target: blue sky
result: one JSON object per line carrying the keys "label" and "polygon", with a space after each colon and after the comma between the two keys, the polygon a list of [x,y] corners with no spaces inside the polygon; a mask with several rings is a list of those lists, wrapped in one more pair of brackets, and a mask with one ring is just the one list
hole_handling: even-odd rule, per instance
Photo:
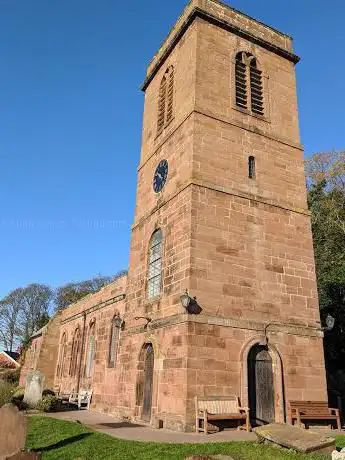
{"label": "blue sky", "polygon": [[[136,168],[139,161],[143,96],[139,89],[144,78],[146,66],[185,5],[185,0],[164,1],[155,0],[124,2],[113,0],[0,0],[0,144],[1,164],[0,197],[0,251],[1,257],[0,298],[12,289],[33,282],[39,282],[57,286],[67,282],[86,279],[98,274],[109,275],[127,267],[131,226],[134,212],[136,179]],[[233,0],[230,5],[295,37],[295,50],[303,59],[298,68],[299,102],[302,139],[308,154],[317,151],[345,148],[343,109],[345,105],[344,78],[345,71],[343,26],[345,7],[343,0],[290,0],[286,2],[279,0]]]}

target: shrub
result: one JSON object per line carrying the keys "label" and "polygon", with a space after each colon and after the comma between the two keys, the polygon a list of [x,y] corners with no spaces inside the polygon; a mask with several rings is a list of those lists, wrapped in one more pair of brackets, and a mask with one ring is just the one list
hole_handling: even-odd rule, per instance
{"label": "shrub", "polygon": [[0,407],[1,407],[6,404],[11,402],[11,398],[13,393],[13,385],[7,382],[0,382]]}
{"label": "shrub", "polygon": [[27,406],[23,401],[25,390],[25,388],[23,387],[16,387],[15,389],[14,387],[13,393],[11,398],[11,402],[15,405],[21,410],[25,409]]}
{"label": "shrub", "polygon": [[46,395],[48,396],[43,396],[41,400],[37,403],[36,408],[38,410],[42,412],[50,412],[55,410],[57,406],[58,402],[58,400],[55,396],[51,395]]}
{"label": "shrub", "polygon": [[43,398],[45,396],[51,395],[49,396],[55,396],[55,392],[52,390],[48,389],[44,389],[42,393]]}
{"label": "shrub", "polygon": [[19,384],[20,374],[20,368],[18,369],[12,370],[8,370],[4,372],[1,374],[1,378],[3,381],[15,386],[16,386]]}

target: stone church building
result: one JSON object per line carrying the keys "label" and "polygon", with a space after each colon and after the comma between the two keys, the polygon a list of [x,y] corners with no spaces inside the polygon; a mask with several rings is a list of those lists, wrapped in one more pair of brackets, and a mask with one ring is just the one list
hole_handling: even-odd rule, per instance
{"label": "stone church building", "polygon": [[[142,89],[145,94],[141,157],[138,169],[137,198],[131,241],[128,274],[56,315],[45,328],[35,335],[22,372],[22,383],[29,369],[40,369],[46,376],[46,385],[64,392],[93,389],[91,409],[134,420],[139,420],[181,431],[193,430],[195,425],[194,399],[196,395],[238,395],[242,406],[250,406],[253,422],[285,421],[288,400],[327,400],[322,330],[320,323],[310,219],[307,206],[302,147],[300,140],[296,89],[295,66],[300,59],[293,53],[292,38],[216,0],[191,0],[149,65]],[[187,288],[189,296],[181,299]]]}

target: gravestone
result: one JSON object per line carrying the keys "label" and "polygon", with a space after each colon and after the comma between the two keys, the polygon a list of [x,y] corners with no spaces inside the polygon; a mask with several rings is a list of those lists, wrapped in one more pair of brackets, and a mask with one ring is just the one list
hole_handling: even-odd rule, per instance
{"label": "gravestone", "polygon": [[23,401],[31,407],[35,407],[38,402],[42,399],[42,394],[44,386],[44,381],[45,379],[44,374],[38,371],[30,371],[27,376],[24,397]]}
{"label": "gravestone", "polygon": [[16,454],[24,448],[27,431],[27,417],[19,411],[17,407],[11,404],[7,404],[0,408],[0,460],[3,460]]}
{"label": "gravestone", "polygon": [[301,453],[308,454],[332,454],[335,448],[335,439],[324,435],[319,434],[310,430],[306,430],[302,428],[285,424],[271,424],[258,427],[253,430],[258,437],[258,441],[294,450]]}
{"label": "gravestone", "polygon": [[332,454],[332,460],[345,460],[345,448],[343,448],[340,452],[336,451],[333,451]]}
{"label": "gravestone", "polygon": [[225,455],[194,455],[192,456],[188,457],[184,460],[234,460],[233,457]]}
{"label": "gravestone", "polygon": [[225,455],[194,455],[192,456],[188,457],[184,460],[234,460],[233,457]]}

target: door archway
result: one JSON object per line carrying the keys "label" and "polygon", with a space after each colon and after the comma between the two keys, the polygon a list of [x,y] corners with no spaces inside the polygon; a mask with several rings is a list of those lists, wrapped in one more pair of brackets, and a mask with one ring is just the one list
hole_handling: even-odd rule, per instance
{"label": "door archway", "polygon": [[275,420],[275,390],[272,358],[267,347],[256,343],[251,349],[248,355],[248,395],[251,418],[252,425],[262,425],[274,422]]}
{"label": "door archway", "polygon": [[153,382],[154,360],[154,350],[151,342],[145,346],[144,353],[143,391],[142,399],[143,403],[142,414],[142,420],[147,421],[151,420],[152,401],[153,391]]}

